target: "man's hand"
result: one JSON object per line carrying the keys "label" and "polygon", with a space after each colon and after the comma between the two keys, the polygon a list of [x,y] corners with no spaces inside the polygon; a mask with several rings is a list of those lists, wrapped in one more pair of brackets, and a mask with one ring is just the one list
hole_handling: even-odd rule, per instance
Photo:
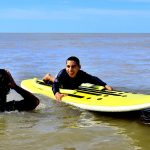
{"label": "man's hand", "polygon": [[55,97],[57,101],[61,101],[62,97],[66,96],[65,95],[58,92],[55,94]]}
{"label": "man's hand", "polygon": [[111,86],[105,85],[105,88],[108,90],[112,91],[113,89]]}

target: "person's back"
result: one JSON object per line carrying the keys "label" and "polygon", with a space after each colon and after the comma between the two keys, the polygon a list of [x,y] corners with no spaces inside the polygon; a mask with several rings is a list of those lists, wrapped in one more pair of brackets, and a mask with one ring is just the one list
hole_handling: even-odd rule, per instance
{"label": "person's back", "polygon": [[8,76],[7,77],[6,73],[4,69],[0,69],[0,109],[5,105],[6,101],[6,97],[10,90],[10,87],[6,85],[10,84],[8,83],[10,82]]}

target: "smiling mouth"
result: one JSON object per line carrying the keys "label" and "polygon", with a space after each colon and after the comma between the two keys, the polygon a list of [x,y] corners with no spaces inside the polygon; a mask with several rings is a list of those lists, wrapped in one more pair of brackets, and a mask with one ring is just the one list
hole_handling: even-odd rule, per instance
{"label": "smiling mouth", "polygon": [[74,72],[72,72],[68,74],[71,76],[74,76]]}
{"label": "smiling mouth", "polygon": [[70,75],[74,75],[74,73],[70,73]]}

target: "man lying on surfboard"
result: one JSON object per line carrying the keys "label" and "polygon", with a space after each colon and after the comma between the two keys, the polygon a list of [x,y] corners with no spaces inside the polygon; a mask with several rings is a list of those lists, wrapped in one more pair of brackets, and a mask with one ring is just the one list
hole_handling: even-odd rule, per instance
{"label": "man lying on surfboard", "polygon": [[43,80],[46,82],[50,81],[53,82],[52,89],[55,96],[56,100],[60,101],[61,99],[64,95],[59,92],[59,88],[72,89],[76,89],[83,83],[89,83],[99,85],[104,87],[108,90],[112,90],[112,87],[107,85],[107,84],[97,77],[95,76],[93,76],[81,70],[80,60],[76,57],[74,56],[70,56],[66,61],[66,68],[61,70],[55,78],[49,74],[49,73],[44,76]]}

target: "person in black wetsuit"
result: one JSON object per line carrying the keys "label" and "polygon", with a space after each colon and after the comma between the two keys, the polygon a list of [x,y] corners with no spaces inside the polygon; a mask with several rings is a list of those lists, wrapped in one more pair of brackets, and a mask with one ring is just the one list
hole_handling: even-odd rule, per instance
{"label": "person in black wetsuit", "polygon": [[107,85],[107,84],[97,77],[95,76],[93,76],[81,70],[80,71],[81,67],[80,62],[78,58],[74,56],[70,56],[66,61],[66,68],[61,70],[58,74],[56,78],[52,77],[50,74],[46,74],[43,79],[45,82],[49,81],[53,82],[52,89],[56,99],[60,101],[61,99],[64,95],[59,92],[59,88],[72,89],[76,89],[83,83],[89,83],[103,86],[108,90],[112,90],[112,87]]}
{"label": "person in black wetsuit", "polygon": [[[10,73],[6,70],[2,69],[0,69],[0,112],[9,111],[16,111],[14,110],[23,111],[29,111],[34,109],[38,106],[39,102],[39,99],[29,92],[23,89],[15,83],[14,79],[13,78]],[[12,89],[14,90],[23,97],[23,99],[19,101],[12,100],[7,102],[7,96],[9,93],[10,89]]]}

